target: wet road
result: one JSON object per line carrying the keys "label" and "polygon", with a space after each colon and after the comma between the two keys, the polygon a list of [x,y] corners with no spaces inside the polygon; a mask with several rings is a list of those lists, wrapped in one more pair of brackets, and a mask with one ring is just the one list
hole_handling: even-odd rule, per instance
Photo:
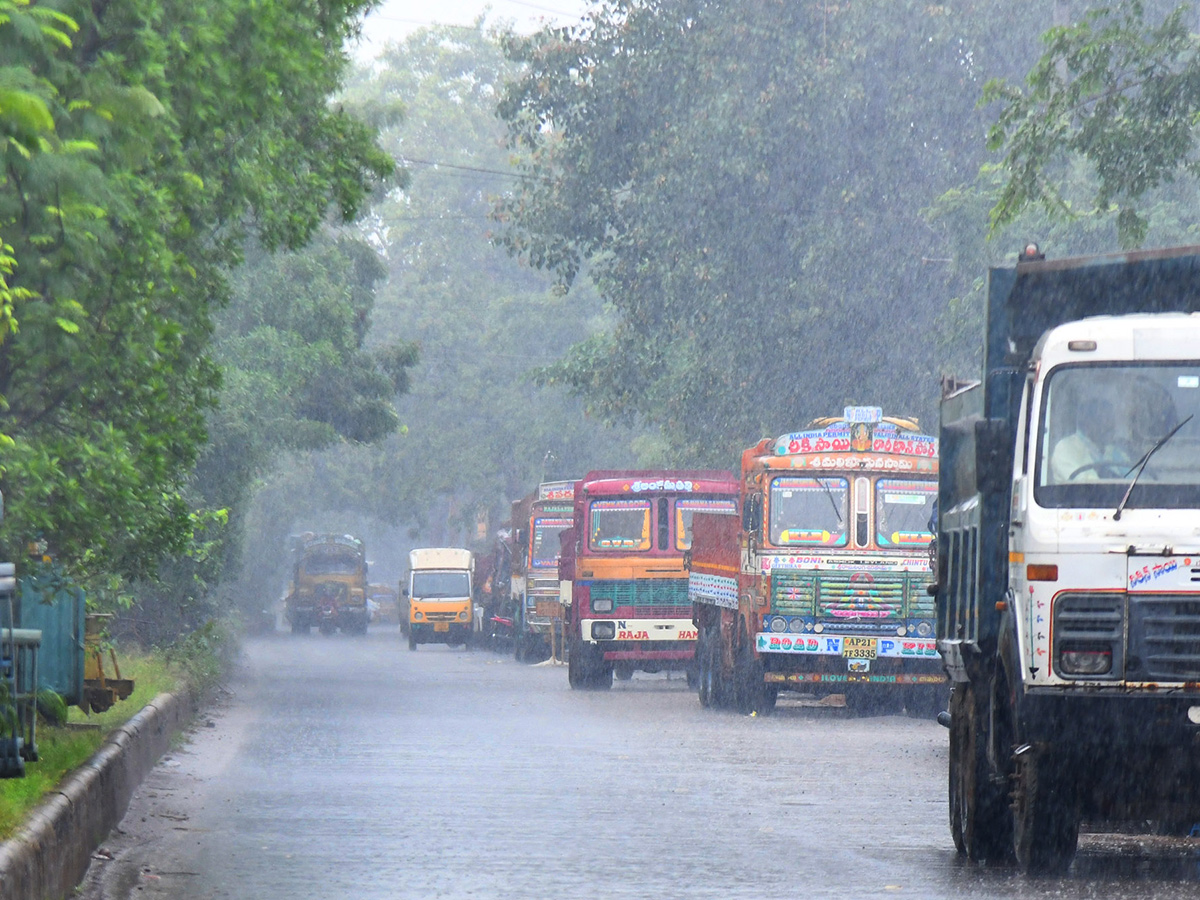
{"label": "wet road", "polygon": [[361,638],[280,635],[250,642],[230,698],[153,772],[90,871],[82,897],[255,898],[259,900],[318,898],[792,898],[803,896],[971,897],[1195,897],[1200,891],[1200,841],[1087,836],[1070,878],[1029,880],[1010,869],[981,869],[958,861],[949,838],[945,794],[947,731],[934,723],[898,717],[853,718],[842,709],[801,708],[782,700],[776,716],[758,719],[703,711],[681,680],[640,675],[604,694],[571,693],[563,667],[521,665],[492,653],[428,646],[409,653],[393,628]]}

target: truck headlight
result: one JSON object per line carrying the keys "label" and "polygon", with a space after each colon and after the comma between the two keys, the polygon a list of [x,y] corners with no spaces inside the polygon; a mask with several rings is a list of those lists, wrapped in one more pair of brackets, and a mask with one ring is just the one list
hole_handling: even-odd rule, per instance
{"label": "truck headlight", "polygon": [[1112,647],[1107,645],[1067,645],[1059,649],[1059,670],[1062,675],[1105,675],[1112,671]]}
{"label": "truck headlight", "polygon": [[613,600],[611,598],[607,599],[592,599],[591,606],[593,612],[600,613],[612,613],[614,606]]}
{"label": "truck headlight", "polygon": [[423,619],[423,613],[420,611],[414,611],[413,614],[413,620],[418,621]]}
{"label": "truck headlight", "polygon": [[461,621],[466,621],[469,617],[469,612],[465,610],[458,612],[458,619]]}
{"label": "truck headlight", "polygon": [[616,632],[615,622],[593,622],[591,626],[591,636],[593,640],[610,640],[615,638]]}
{"label": "truck headlight", "polygon": [[922,638],[927,638],[932,634],[933,630],[932,625],[928,622],[919,622],[915,629],[918,636]]}

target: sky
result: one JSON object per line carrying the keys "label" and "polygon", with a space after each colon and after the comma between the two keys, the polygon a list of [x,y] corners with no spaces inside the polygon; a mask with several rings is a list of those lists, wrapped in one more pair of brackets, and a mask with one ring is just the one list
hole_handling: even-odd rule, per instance
{"label": "sky", "polygon": [[361,58],[369,58],[377,54],[387,42],[401,39],[413,31],[431,24],[470,26],[479,15],[485,14],[488,23],[504,21],[512,22],[519,33],[530,33],[545,24],[569,24],[578,21],[588,4],[585,0],[477,0],[382,0],[377,9],[367,16],[363,30],[363,43],[355,53]]}

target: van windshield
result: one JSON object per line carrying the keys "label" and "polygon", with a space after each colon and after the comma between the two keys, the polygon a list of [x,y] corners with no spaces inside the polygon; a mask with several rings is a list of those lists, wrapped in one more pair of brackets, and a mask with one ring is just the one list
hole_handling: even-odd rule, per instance
{"label": "van windshield", "polygon": [[1055,508],[1115,508],[1121,501],[1145,453],[1189,416],[1194,417],[1150,456],[1125,508],[1191,508],[1200,503],[1200,364],[1135,362],[1060,366],[1046,379],[1037,440],[1035,499],[1040,506]]}
{"label": "van windshield", "polygon": [[470,596],[469,573],[452,571],[444,572],[433,571],[425,572],[413,572],[412,583],[412,598],[419,599],[462,598]]}

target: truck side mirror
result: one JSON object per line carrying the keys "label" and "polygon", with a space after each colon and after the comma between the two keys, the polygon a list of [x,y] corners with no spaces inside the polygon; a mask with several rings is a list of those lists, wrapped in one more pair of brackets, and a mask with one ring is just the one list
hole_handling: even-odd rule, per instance
{"label": "truck side mirror", "polygon": [[751,494],[746,499],[743,509],[742,525],[744,532],[751,533],[757,532],[762,527],[762,496],[758,494]]}
{"label": "truck side mirror", "polygon": [[1011,482],[1012,477],[1011,464],[1011,453],[1012,447],[1008,424],[1005,419],[982,419],[975,423],[975,468],[976,484],[982,493],[996,493],[1005,490]]}

